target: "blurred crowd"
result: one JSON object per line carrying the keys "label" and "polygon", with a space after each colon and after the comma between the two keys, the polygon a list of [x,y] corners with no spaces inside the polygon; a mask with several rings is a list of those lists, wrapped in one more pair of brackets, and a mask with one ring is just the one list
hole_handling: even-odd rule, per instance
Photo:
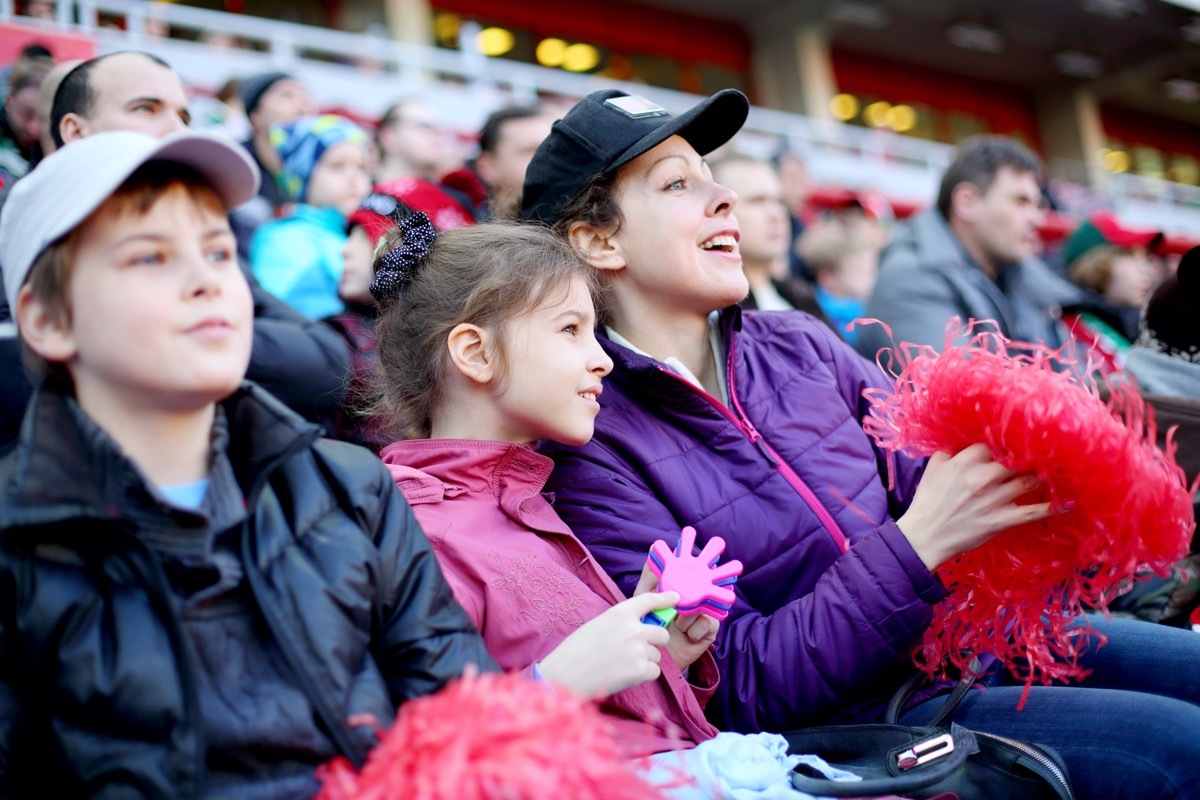
{"label": "blurred crowd", "polygon": [[[713,149],[696,148],[683,134],[695,134],[681,122],[668,139],[637,139],[645,119],[660,120],[661,125],[679,122],[648,100],[614,92],[606,107],[589,95],[598,108],[595,117],[613,130],[593,131],[578,121],[589,100],[570,107],[548,101],[538,105],[512,105],[493,109],[477,132],[451,131],[431,98],[399,92],[379,120],[360,120],[320,109],[303,80],[285,70],[251,74],[227,82],[213,97],[193,97],[171,65],[146,51],[106,54],[86,61],[57,61],[46,47],[31,43],[5,72],[3,109],[0,109],[0,217],[13,213],[13,188],[35,183],[48,173],[40,164],[68,163],[61,156],[90,139],[98,152],[106,152],[93,138],[125,130],[151,136],[156,141],[187,130],[209,131],[223,138],[207,144],[251,178],[237,177],[242,189],[253,185],[253,169],[258,173],[258,193],[248,200],[226,187],[215,168],[191,178],[204,178],[206,191],[221,201],[237,195],[238,202],[208,209],[223,226],[226,214],[235,244],[226,260],[239,288],[243,285],[233,261],[248,283],[253,304],[253,337],[247,378],[309,422],[318,424],[325,438],[339,440],[328,455],[325,445],[303,442],[315,455],[271,479],[279,506],[252,513],[281,520],[278,525],[299,528],[312,524],[317,532],[301,538],[311,549],[279,545],[280,560],[296,559],[280,592],[296,603],[294,617],[280,612],[285,633],[288,625],[312,628],[313,640],[329,644],[329,651],[308,659],[315,663],[349,663],[348,675],[336,675],[346,696],[384,695],[388,692],[373,678],[354,671],[360,667],[347,653],[384,632],[388,637],[402,637],[407,624],[422,626],[421,643],[440,642],[434,619],[441,612],[458,620],[448,590],[428,588],[441,578],[413,579],[414,595],[430,592],[422,618],[421,603],[405,607],[421,622],[400,624],[388,615],[399,605],[359,596],[368,582],[357,572],[363,563],[376,565],[376,546],[406,568],[433,558],[414,545],[413,553],[400,549],[382,533],[376,545],[366,545],[355,525],[371,528],[363,521],[388,514],[404,517],[390,526],[379,523],[377,530],[416,526],[419,518],[426,531],[438,523],[437,513],[413,516],[398,496],[385,502],[379,489],[383,467],[372,458],[368,469],[361,448],[346,448],[341,442],[363,445],[376,453],[396,438],[371,414],[379,384],[380,309],[396,324],[395,296],[383,300],[378,280],[385,261],[392,272],[387,280],[412,284],[416,257],[406,251],[413,239],[427,236],[425,258],[435,236],[413,212],[423,212],[430,226],[441,233],[495,221],[523,222],[489,229],[497,240],[566,234],[557,251],[579,272],[584,257],[595,267],[604,254],[585,253],[579,242],[602,240],[615,250],[613,233],[605,240],[605,214],[622,207],[651,210],[629,227],[640,231],[661,221],[680,222],[678,231],[657,231],[675,250],[664,260],[714,259],[728,264],[725,282],[741,295],[745,288],[737,269],[738,255],[749,290],[738,306],[726,297],[721,307],[685,308],[703,345],[727,335],[727,345],[715,346],[705,369],[672,376],[696,391],[687,402],[700,397],[723,409],[737,406],[732,365],[726,374],[719,369],[722,352],[734,363],[732,332],[743,326],[759,333],[741,340],[763,360],[744,370],[764,394],[768,385],[773,403],[789,386],[800,386],[814,395],[819,409],[784,402],[776,419],[776,441],[844,436],[845,446],[831,443],[830,461],[856,461],[851,487],[841,496],[844,501],[860,484],[870,484],[880,515],[893,514],[891,487],[883,487],[881,473],[860,426],[848,423],[856,417],[845,398],[862,387],[856,374],[883,377],[873,363],[887,347],[918,346],[937,350],[968,335],[953,323],[977,322],[997,331],[1010,341],[1031,342],[1062,351],[1080,377],[1097,382],[1103,390],[1134,380],[1159,416],[1166,436],[1167,421],[1177,426],[1178,459],[1192,485],[1200,472],[1200,330],[1192,319],[1200,291],[1200,247],[1180,257],[1163,252],[1163,232],[1130,226],[1116,214],[1103,209],[1087,215],[1073,230],[1050,248],[1039,233],[1046,212],[1046,172],[1039,156],[1015,139],[987,134],[960,143],[952,163],[945,169],[935,204],[904,216],[877,192],[832,191],[809,182],[804,157],[781,142],[772,159],[755,158],[736,136],[726,143],[745,119],[748,102],[739,92],[717,94],[703,108],[707,125],[729,129]],[[595,387],[606,377],[606,403],[620,391],[636,399],[643,381],[662,380],[660,372],[646,366],[653,357],[619,336],[616,329],[634,323],[622,318],[618,323],[572,307],[563,313],[578,324],[561,325],[541,338],[573,348],[580,329],[600,353],[593,330],[608,331],[602,337],[632,364],[642,364],[636,381],[619,382],[634,373],[605,355],[589,368],[592,381],[584,388],[571,387],[569,402],[587,401],[589,436],[580,438],[585,445],[590,437],[592,418],[599,413],[601,389]],[[29,440],[35,414],[27,413],[38,380],[52,386],[53,377],[38,373],[17,333],[10,304],[16,297],[0,297],[0,457]],[[1117,614],[1184,628],[1198,604],[1196,549],[1168,575],[1152,575],[1112,604]],[[680,446],[681,434],[654,428],[678,408],[645,410],[630,400],[619,420],[611,407],[601,421],[631,426],[628,442],[621,447],[636,448],[645,430],[656,431],[665,453],[666,447],[682,447],[689,458],[704,457],[716,436],[699,429],[695,441]],[[641,314],[677,288],[681,306],[711,287],[663,287],[669,280],[649,274],[650,253],[657,253],[658,241],[648,234],[640,240],[638,269],[646,269],[621,284],[622,298],[644,290],[649,299],[635,308]],[[549,461],[530,461],[525,471],[544,470],[541,482],[522,495],[516,510],[504,509],[516,522],[528,527],[544,526],[569,503],[550,508],[540,492],[550,471]],[[75,220],[65,231],[38,242],[20,277],[4,281],[27,305],[35,291],[25,287],[34,256],[78,245],[73,227],[84,230],[96,219]],[[208,420],[214,442],[229,440],[232,426],[248,441],[269,440],[275,422],[220,417]],[[227,592],[247,577],[227,564],[238,560],[220,546],[229,546],[214,537],[205,559],[214,554],[230,558],[204,563],[204,580]],[[836,554],[824,536],[797,561],[830,560],[829,575],[863,555],[859,543],[847,538]],[[238,703],[221,696],[220,681],[201,688],[206,701],[226,705],[204,710],[224,726],[218,732],[236,745],[240,732],[233,722]],[[238,680],[288,693],[293,676],[263,653],[251,651],[248,660],[270,665],[264,675],[236,674]],[[231,457],[246,459],[233,465],[227,474],[214,467],[202,493],[242,478],[260,465],[236,441],[228,447]],[[687,178],[671,175],[664,182],[646,160],[655,147],[687,165]],[[588,554],[560,520],[546,530],[580,551],[573,551],[571,579],[585,580],[578,565],[591,565]],[[906,592],[924,592],[902,569],[877,580],[873,573],[855,579],[872,587],[892,581]],[[599,571],[587,578],[589,591],[602,586],[605,599],[595,614],[625,598]],[[612,523],[595,509],[609,498],[576,499],[576,513],[597,517],[592,524],[608,533]],[[194,553],[161,531],[150,528],[149,540],[186,562]],[[474,629],[467,624],[451,631],[469,656],[490,666],[488,656],[475,652]],[[722,477],[750,467],[722,459],[725,445],[713,447],[711,472]],[[677,681],[699,680],[700,667],[686,672],[718,635],[692,645],[697,650],[690,662],[680,665]],[[689,207],[679,213],[670,192],[690,180],[708,192],[688,195]],[[311,520],[337,516],[337,525],[348,524],[355,534],[345,543]],[[768,457],[752,465],[774,479],[781,457],[762,440],[761,454]],[[664,482],[690,502],[695,486],[667,467]],[[54,208],[35,216],[27,206],[15,211],[33,228],[52,227]],[[320,626],[329,618],[352,618],[358,626],[324,638]],[[258,617],[246,613],[244,641],[266,641]],[[258,607],[264,588],[257,584],[235,598],[242,609]],[[923,580],[934,581],[914,548],[909,548],[905,568],[920,573]],[[649,200],[642,206],[628,201],[623,192],[630,175]],[[837,365],[839,382],[835,390],[821,371],[810,367],[823,359]],[[164,575],[175,590],[189,581],[204,582],[183,568]],[[312,512],[305,493],[311,487],[336,512]],[[784,361],[774,349],[791,337],[800,344],[785,351],[799,353],[796,365]],[[860,595],[847,599],[845,608],[854,609],[834,616],[844,622],[861,615]],[[596,174],[577,175],[590,155],[611,165]],[[737,446],[759,435],[748,421],[738,424]],[[200,613],[186,619],[198,641],[216,641],[194,633],[210,620]],[[220,511],[241,520],[249,505],[228,502]],[[108,564],[95,570],[101,583],[126,567]],[[321,600],[301,596],[310,579],[319,599],[327,592],[334,598],[322,606]],[[446,676],[416,687],[428,676],[416,675],[412,695],[419,695]],[[572,283],[586,301],[595,285],[579,279]],[[726,419],[705,406],[706,424],[726,424]],[[741,109],[737,124],[721,118],[723,108]],[[131,145],[156,153],[155,144],[141,136]],[[346,720],[345,741],[355,742],[353,728],[367,727]],[[179,601],[182,608],[195,601],[203,608],[203,591]],[[468,343],[461,358],[469,378],[472,352]],[[763,375],[757,365],[770,363],[779,367],[777,375]],[[395,655],[401,645],[387,639],[384,654]],[[344,477],[338,455],[356,464]],[[878,626],[879,631],[904,614],[887,610],[887,623]],[[628,492],[633,479],[614,479],[613,484]],[[722,221],[720,231],[708,217],[730,217],[732,224]],[[3,253],[23,253],[9,238]],[[706,227],[696,242],[687,226]],[[446,497],[466,490],[447,482]],[[490,245],[476,242],[472,254],[486,253]],[[366,561],[346,552],[355,548],[367,551]],[[405,301],[415,303],[408,312],[429,310],[408,296]],[[924,463],[907,476],[915,486]],[[18,188],[15,202],[34,203]],[[781,536],[779,555],[793,553]],[[564,449],[583,446],[560,436]],[[539,170],[550,177],[534,181],[529,174]],[[776,313],[796,310],[809,314],[783,317]],[[869,540],[884,550],[882,533]],[[582,473],[595,468],[594,461],[577,467]],[[774,512],[787,504],[764,502]],[[96,214],[105,192],[87,213]],[[903,613],[921,604],[904,601]],[[784,494],[794,506],[793,485]],[[197,166],[176,153],[179,164]],[[777,521],[774,517],[760,526],[764,531]],[[893,661],[890,645],[879,648]],[[435,662],[445,654],[422,654]],[[756,579],[775,584],[760,571]],[[143,201],[149,209],[162,198]],[[311,728],[313,714],[300,721]],[[452,275],[453,262],[440,265]],[[22,336],[29,316],[21,317]],[[851,647],[868,647],[860,638]],[[644,561],[645,548],[633,554]],[[403,239],[396,240],[396,229],[403,229]],[[464,287],[454,287],[459,294],[470,294]],[[926,477],[944,466],[929,467]],[[491,579],[495,589],[505,578]],[[272,720],[258,720],[264,730]],[[574,127],[563,122],[575,115]],[[378,570],[390,574],[391,563]]]}

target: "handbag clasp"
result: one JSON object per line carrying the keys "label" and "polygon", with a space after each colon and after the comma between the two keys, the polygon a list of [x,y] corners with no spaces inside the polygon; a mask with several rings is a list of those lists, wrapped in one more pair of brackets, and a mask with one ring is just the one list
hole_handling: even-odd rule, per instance
{"label": "handbag clasp", "polygon": [[918,743],[897,755],[897,765],[900,770],[907,770],[949,754],[954,750],[954,743],[950,734],[946,733]]}

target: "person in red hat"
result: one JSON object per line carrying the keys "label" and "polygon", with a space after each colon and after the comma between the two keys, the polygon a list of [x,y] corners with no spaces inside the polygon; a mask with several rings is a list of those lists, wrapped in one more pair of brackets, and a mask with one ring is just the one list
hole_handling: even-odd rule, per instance
{"label": "person in red hat", "polygon": [[1071,236],[1063,249],[1063,258],[1068,277],[1087,292],[1078,302],[1063,307],[1063,321],[1074,338],[1081,346],[1081,358],[1090,358],[1094,367],[1103,375],[1113,374],[1120,369],[1138,333],[1138,312],[1160,276],[1160,267],[1153,255],[1154,248],[1162,241],[1163,235],[1160,231],[1137,229],[1126,226],[1112,212],[1100,212],[1084,221]]}

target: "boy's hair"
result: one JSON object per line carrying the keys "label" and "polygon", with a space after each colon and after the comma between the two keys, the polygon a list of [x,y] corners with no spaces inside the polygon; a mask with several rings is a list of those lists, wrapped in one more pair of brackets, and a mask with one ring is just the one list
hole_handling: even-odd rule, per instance
{"label": "boy's hair", "polygon": [[970,183],[977,187],[981,193],[985,193],[1001,168],[1007,167],[1017,172],[1041,175],[1042,167],[1040,159],[1027,147],[1015,139],[998,135],[979,135],[966,140],[958,149],[955,159],[947,169],[942,179],[937,200],[937,208],[945,219],[950,219],[953,191],[960,183]]}
{"label": "boy's hair", "polygon": [[[223,216],[227,211],[210,184],[195,170],[176,162],[150,161],[140,167],[98,208],[88,218],[105,211],[123,215],[144,216],[162,196],[176,186],[184,188],[197,205],[210,203]],[[79,234],[86,220],[47,248],[35,259],[26,280],[32,294],[50,313],[66,324],[70,324],[73,310],[68,300]],[[45,361],[23,342],[22,349],[25,366],[35,380],[50,376],[64,378],[69,377],[64,365]]]}
{"label": "boy's hair", "polygon": [[[443,399],[445,374],[449,367],[446,344],[448,335],[458,324],[471,323],[494,333],[498,346],[489,355],[497,360],[501,386],[507,373],[503,348],[505,327],[559,293],[566,293],[572,279],[583,279],[595,293],[594,270],[579,259],[569,244],[542,227],[497,222],[440,232],[428,255],[423,259],[412,282],[394,298],[383,301],[377,328],[379,363],[371,412],[389,432],[404,438],[429,438],[433,413]],[[403,241],[399,228],[391,229],[376,250],[375,268],[384,255]]]}

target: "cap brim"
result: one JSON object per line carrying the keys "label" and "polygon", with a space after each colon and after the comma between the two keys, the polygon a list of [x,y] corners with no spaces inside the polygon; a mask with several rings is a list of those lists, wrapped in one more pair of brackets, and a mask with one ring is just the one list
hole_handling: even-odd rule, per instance
{"label": "cap brim", "polygon": [[11,303],[35,259],[44,249],[88,218],[141,166],[152,161],[168,161],[192,168],[212,187],[227,210],[253,199],[259,186],[259,169],[248,153],[232,140],[214,133],[184,131],[156,140],[143,134],[125,131],[99,133],[69,144],[47,157],[13,188],[0,221],[0,261],[4,266],[5,291]]}
{"label": "cap brim", "polygon": [[702,156],[706,155],[732,139],[744,125],[749,112],[749,104],[746,96],[736,89],[725,89],[713,95],[667,123],[655,129],[621,153],[607,166],[606,173],[616,170],[675,135],[681,136]]}
{"label": "cap brim", "polygon": [[151,152],[141,163],[156,160],[165,160],[193,167],[212,187],[228,210],[252,200],[258,192],[260,179],[257,166],[243,148],[224,137],[214,134],[196,132],[174,135],[161,140],[160,146]]}

